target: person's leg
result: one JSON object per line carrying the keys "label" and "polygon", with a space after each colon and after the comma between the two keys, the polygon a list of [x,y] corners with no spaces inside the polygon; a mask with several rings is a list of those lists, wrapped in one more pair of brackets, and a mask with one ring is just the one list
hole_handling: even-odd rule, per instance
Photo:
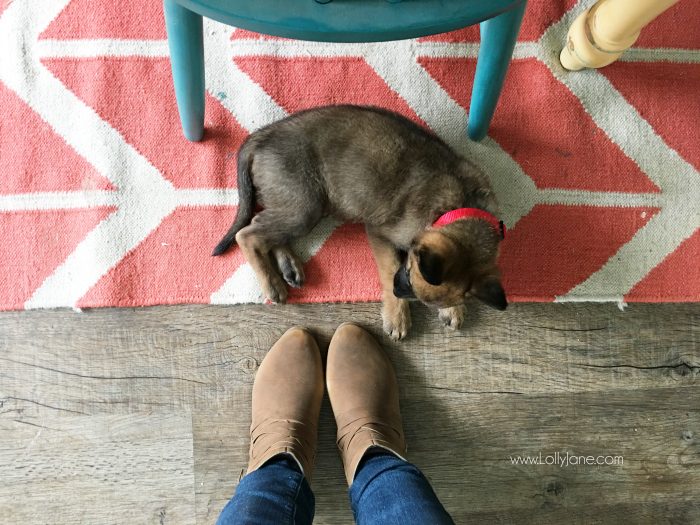
{"label": "person's leg", "polygon": [[281,525],[285,524],[304,525],[313,523],[315,499],[308,483],[294,460],[286,455],[278,455],[256,470],[242,478],[233,497],[222,511],[217,521],[217,525]]}
{"label": "person's leg", "polygon": [[405,461],[406,448],[399,405],[398,385],[394,369],[385,353],[369,333],[352,324],[343,324],[336,330],[328,350],[326,377],[328,393],[338,428],[337,439],[350,491],[351,503],[357,524],[431,524],[440,525],[453,523],[425,478],[416,467]]}
{"label": "person's leg", "polygon": [[355,520],[358,525],[380,524],[391,525],[429,524],[434,525],[454,525],[453,521],[440,502],[428,481],[416,466],[386,451],[376,452],[371,449],[360,462],[353,482],[349,489],[349,497]]}
{"label": "person's leg", "polygon": [[287,331],[270,350],[262,362],[256,374],[252,396],[252,416],[248,474],[241,480],[234,496],[221,513],[218,522],[223,525],[311,524],[314,513],[314,498],[309,485],[314,463],[317,440],[317,427],[323,392],[323,373],[320,352],[314,338],[303,329],[294,328]]}

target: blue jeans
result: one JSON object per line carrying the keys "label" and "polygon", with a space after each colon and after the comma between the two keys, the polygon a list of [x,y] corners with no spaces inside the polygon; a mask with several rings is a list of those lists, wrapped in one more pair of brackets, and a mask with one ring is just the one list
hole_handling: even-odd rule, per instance
{"label": "blue jeans", "polygon": [[[349,499],[357,525],[409,525],[413,524],[454,525],[453,521],[439,501],[427,480],[417,467],[389,453],[376,453],[365,457],[358,467],[354,481],[349,490]],[[216,525],[304,525],[313,523],[315,499],[310,487],[294,460],[280,454],[257,470],[247,475],[241,480],[233,497],[221,512]]]}

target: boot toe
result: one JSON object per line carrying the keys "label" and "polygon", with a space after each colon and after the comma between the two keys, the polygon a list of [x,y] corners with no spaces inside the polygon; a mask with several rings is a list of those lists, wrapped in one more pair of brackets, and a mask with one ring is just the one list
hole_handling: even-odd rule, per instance
{"label": "boot toe", "polygon": [[275,369],[277,373],[292,374],[296,372],[307,373],[309,368],[322,370],[320,351],[312,334],[303,327],[293,327],[286,331],[271,348],[259,368],[258,375],[265,369]]}
{"label": "boot toe", "polygon": [[[328,351],[326,373],[327,387],[331,396],[336,387],[341,387],[346,390],[357,391],[367,388],[375,389],[383,384],[393,388],[396,383],[394,371],[389,359],[378,343],[371,334],[359,326],[346,322],[337,329],[330,343]],[[341,399],[346,396],[335,396],[338,403],[346,404],[351,399]]]}

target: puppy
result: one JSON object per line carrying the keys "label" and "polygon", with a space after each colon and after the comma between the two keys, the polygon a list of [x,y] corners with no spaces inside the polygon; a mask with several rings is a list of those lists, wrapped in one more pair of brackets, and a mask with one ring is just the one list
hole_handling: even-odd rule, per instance
{"label": "puppy", "polygon": [[[450,149],[442,140],[404,117],[379,108],[344,105],[322,107],[294,114],[252,133],[238,152],[238,178],[239,206],[234,223],[212,253],[219,256],[236,242],[253,268],[267,298],[274,303],[286,302],[288,285],[298,288],[305,281],[301,262],[288,246],[291,240],[307,234],[326,215],[345,221],[364,223],[378,269],[383,292],[383,328],[394,341],[406,337],[411,324],[408,300],[414,298],[439,309],[439,318],[448,328],[459,329],[465,316],[465,301],[470,295],[502,311],[507,305],[496,261],[503,230],[496,217],[496,201],[486,178],[477,167]],[[264,210],[255,214],[256,201]]]}

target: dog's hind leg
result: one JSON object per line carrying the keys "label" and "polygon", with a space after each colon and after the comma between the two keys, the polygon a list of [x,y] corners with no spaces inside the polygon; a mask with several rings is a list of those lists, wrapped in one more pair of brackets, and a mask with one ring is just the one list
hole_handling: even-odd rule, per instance
{"label": "dog's hind leg", "polygon": [[[271,208],[266,208],[253,218],[252,222],[236,234],[236,241],[242,250],[246,258],[251,265],[266,297],[273,303],[285,303],[288,295],[287,287],[278,268],[277,252],[284,249],[292,239],[302,236],[310,231],[321,217],[321,212],[317,210],[309,210],[304,213],[298,210],[294,216],[290,216],[289,210],[278,210]],[[292,263],[297,263],[293,268],[297,273],[297,279],[290,279],[295,281],[303,280],[303,273],[299,273],[301,266],[295,257],[284,259]],[[286,255],[291,255],[291,251],[287,250]],[[292,271],[286,277],[292,277]]]}
{"label": "dog's hind leg", "polygon": [[296,254],[292,251],[290,247],[285,245],[280,247],[274,248],[272,252],[274,258],[285,282],[292,287],[298,288],[303,285],[305,278],[302,262]]}
{"label": "dog's hind leg", "polygon": [[272,265],[269,252],[270,248],[264,237],[260,233],[260,228],[253,224],[245,227],[238,232],[235,237],[236,241],[243,252],[248,262],[252,267],[261,286],[265,297],[274,303],[282,303],[286,302],[287,294],[287,290],[285,285],[276,269]]}

